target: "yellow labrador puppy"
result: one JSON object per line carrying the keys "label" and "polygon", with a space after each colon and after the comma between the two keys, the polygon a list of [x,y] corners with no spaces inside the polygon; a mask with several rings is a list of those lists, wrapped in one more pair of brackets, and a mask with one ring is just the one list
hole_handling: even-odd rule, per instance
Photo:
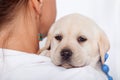
{"label": "yellow labrador puppy", "polygon": [[66,68],[77,67],[81,67],[88,66],[88,65],[100,70],[101,68],[101,64],[105,63],[104,62],[104,57],[105,53],[109,50],[110,47],[108,39],[106,35],[99,27],[95,22],[88,18],[79,14],[71,14],[63,17],[53,24],[48,34],[48,35],[45,47],[42,49],[44,50],[42,54],[49,55],[52,61],[55,65],[62,66]]}

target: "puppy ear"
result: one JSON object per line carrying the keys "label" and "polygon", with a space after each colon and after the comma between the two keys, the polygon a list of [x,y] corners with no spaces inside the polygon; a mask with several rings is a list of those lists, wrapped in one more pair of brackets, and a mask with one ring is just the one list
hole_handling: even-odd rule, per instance
{"label": "puppy ear", "polygon": [[44,50],[45,49],[46,50],[50,50],[51,46],[51,42],[52,36],[51,34],[48,34],[46,43],[45,44]]}
{"label": "puppy ear", "polygon": [[54,26],[52,26],[49,31],[47,37],[46,44],[45,42],[45,47],[42,48],[42,52],[44,50],[50,50],[51,48],[51,42],[53,38],[54,28]]}
{"label": "puppy ear", "polygon": [[103,65],[105,61],[104,59],[105,53],[109,50],[110,46],[110,44],[108,38],[105,33],[101,30],[100,33],[99,42],[98,40],[99,51],[102,63]]}

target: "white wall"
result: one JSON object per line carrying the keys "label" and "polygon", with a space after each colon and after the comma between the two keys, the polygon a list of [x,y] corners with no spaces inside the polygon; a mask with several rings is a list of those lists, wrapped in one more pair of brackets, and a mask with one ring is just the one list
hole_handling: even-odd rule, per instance
{"label": "white wall", "polygon": [[63,16],[71,13],[78,13],[82,14],[91,18],[105,31],[108,36],[110,40],[111,46],[109,53],[109,60],[108,58],[106,65],[107,63],[110,67],[110,73],[112,76],[113,74],[114,80],[120,80],[120,53],[119,55],[120,51],[120,0],[57,0],[57,19],[58,19]]}

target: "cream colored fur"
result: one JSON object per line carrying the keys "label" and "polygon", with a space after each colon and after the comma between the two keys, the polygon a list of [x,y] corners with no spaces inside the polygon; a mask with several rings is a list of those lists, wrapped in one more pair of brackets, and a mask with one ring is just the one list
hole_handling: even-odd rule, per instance
{"label": "cream colored fur", "polygon": [[[44,48],[43,49],[44,52],[43,53],[47,54],[51,59],[54,64],[56,65],[60,65],[66,68],[77,67],[83,67],[89,65],[96,68],[100,68],[99,67],[102,62],[103,65],[104,61],[104,57],[105,53],[109,50],[110,46],[108,39],[106,35],[102,29],[100,29],[100,28],[95,22],[88,18],[79,14],[71,14],[63,17],[53,24],[49,32],[47,37],[47,41]],[[69,62],[62,62],[60,52],[60,51],[65,48],[69,48],[73,53],[71,57]],[[84,42],[79,43],[77,40],[77,38],[80,36],[84,36],[87,40]],[[61,35],[63,37],[61,41],[57,41],[55,38],[56,35]],[[48,50],[46,50],[50,47],[52,49]],[[101,57],[101,61],[100,63],[100,59]]]}

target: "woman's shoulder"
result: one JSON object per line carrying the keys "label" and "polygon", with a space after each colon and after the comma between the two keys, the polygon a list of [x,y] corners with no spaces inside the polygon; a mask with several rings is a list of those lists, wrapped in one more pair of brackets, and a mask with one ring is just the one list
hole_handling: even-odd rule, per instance
{"label": "woman's shoulder", "polygon": [[[50,58],[43,56],[39,55],[29,54],[23,52],[8,50],[6,50],[5,56],[6,60],[5,58],[5,64],[6,68],[4,74],[3,72],[2,79],[0,80],[81,80],[79,79],[84,80],[89,80],[89,79],[93,80],[97,80],[98,78],[100,79],[102,78],[101,75],[99,75],[97,71],[91,67],[89,66],[88,66],[84,68],[76,68],[66,69],[62,67],[56,66],[51,62]],[[6,54],[7,53],[9,54]],[[95,75],[97,76],[94,76]]]}

